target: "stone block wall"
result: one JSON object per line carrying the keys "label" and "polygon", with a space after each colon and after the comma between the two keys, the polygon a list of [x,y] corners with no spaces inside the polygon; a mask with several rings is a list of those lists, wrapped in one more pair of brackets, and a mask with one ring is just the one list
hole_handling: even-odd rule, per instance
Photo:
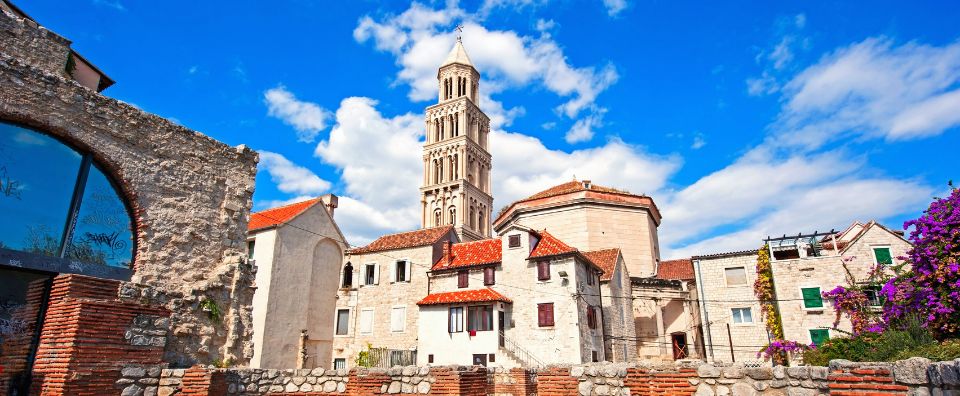
{"label": "stone block wall", "polygon": [[499,367],[492,370],[493,378],[493,390],[492,394],[495,396],[516,396],[537,394],[537,374],[535,370],[516,368],[507,369]]}

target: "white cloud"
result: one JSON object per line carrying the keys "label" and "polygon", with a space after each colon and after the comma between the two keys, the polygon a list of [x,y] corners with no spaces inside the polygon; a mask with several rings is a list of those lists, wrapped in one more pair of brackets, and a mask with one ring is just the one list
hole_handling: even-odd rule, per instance
{"label": "white cloud", "polygon": [[796,76],[784,86],[784,104],[776,128],[780,133],[778,137],[789,136],[794,144],[815,148],[834,140],[860,135],[885,138],[889,140],[902,140],[939,134],[960,124],[956,109],[960,99],[960,41],[940,47],[910,42],[896,47],[890,39],[872,38],[837,50]]}
{"label": "white cloud", "polygon": [[327,191],[332,186],[329,182],[322,179],[309,169],[295,164],[290,161],[282,155],[267,151],[259,151],[260,157],[259,168],[268,172],[272,180],[281,192],[305,195],[318,195]]}
{"label": "white cloud", "polygon": [[707,143],[704,136],[702,134],[698,133],[694,136],[694,139],[690,147],[691,149],[696,150],[697,150],[705,146]]}
{"label": "white cloud", "polygon": [[377,49],[393,54],[400,69],[396,81],[410,86],[409,99],[417,101],[435,100],[437,93],[436,71],[453,45],[456,35],[451,31],[455,21],[463,21],[463,42],[474,64],[483,74],[485,86],[480,91],[495,94],[505,89],[516,88],[535,82],[567,101],[557,106],[558,111],[571,118],[576,117],[581,111],[594,105],[597,96],[617,80],[618,75],[613,65],[573,67],[560,47],[546,32],[540,32],[540,36],[525,36],[513,31],[489,30],[473,21],[475,17],[452,5],[438,11],[415,2],[407,11],[395,16],[387,16],[378,22],[369,16],[361,19],[354,32],[354,38],[359,42],[372,41]]}
{"label": "white cloud", "polygon": [[608,15],[612,16],[616,16],[622,11],[627,8],[627,0],[603,0],[603,3],[607,10]]}
{"label": "white cloud", "polygon": [[125,11],[126,9],[124,5],[118,0],[93,0],[93,4],[103,6],[114,9],[120,11]]}
{"label": "white cloud", "polygon": [[752,96],[759,96],[768,95],[776,92],[780,89],[779,84],[774,77],[765,71],[760,77],[752,77],[747,79],[746,81],[748,93]]}
{"label": "white cloud", "polygon": [[602,126],[603,125],[602,112],[585,117],[577,121],[567,132],[565,136],[566,142],[572,144],[591,140],[594,135],[594,130]]}
{"label": "white cloud", "polygon": [[794,56],[791,46],[794,40],[793,36],[787,36],[782,38],[780,42],[775,47],[772,52],[768,56],[768,58],[772,63],[773,68],[779,70],[784,68],[787,64],[793,60]]}
{"label": "white cloud", "polygon": [[298,140],[302,142],[312,142],[320,132],[327,127],[327,121],[331,116],[330,112],[314,103],[299,100],[282,85],[265,91],[264,100],[268,107],[268,114],[295,128],[297,132]]}

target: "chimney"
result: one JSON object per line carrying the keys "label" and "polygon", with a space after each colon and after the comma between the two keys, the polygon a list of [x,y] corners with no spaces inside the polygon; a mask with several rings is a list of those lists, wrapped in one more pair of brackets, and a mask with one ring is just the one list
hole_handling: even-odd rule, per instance
{"label": "chimney", "polygon": [[320,198],[326,209],[332,218],[334,215],[334,211],[338,206],[338,197],[333,194],[328,194],[321,197]]}
{"label": "chimney", "polygon": [[442,255],[444,262],[448,265],[450,265],[452,261],[451,252],[452,254],[452,248],[451,241],[448,239],[444,241]]}
{"label": "chimney", "polygon": [[582,183],[583,187],[586,189],[591,189],[591,180],[583,180]]}

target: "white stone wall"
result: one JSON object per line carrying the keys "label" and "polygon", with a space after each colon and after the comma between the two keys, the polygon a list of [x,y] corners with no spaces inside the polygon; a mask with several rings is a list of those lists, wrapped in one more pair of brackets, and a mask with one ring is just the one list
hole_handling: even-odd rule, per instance
{"label": "white stone wall", "polygon": [[[418,331],[420,341],[417,358],[417,364],[421,365],[428,364],[430,354],[434,357],[433,364],[439,365],[460,364],[471,364],[473,354],[495,355],[495,362],[487,363],[492,366],[506,364],[509,360],[504,358],[502,352],[499,348],[499,312],[509,309],[510,304],[496,302],[492,303],[482,303],[424,306],[420,308],[420,321]],[[493,305],[493,329],[489,331],[477,331],[475,336],[471,336],[467,329],[467,307],[477,305]],[[464,307],[463,332],[449,333],[448,324],[449,307]]]}
{"label": "white stone wall", "polygon": [[275,229],[269,229],[249,236],[248,241],[254,241],[255,246],[253,258],[257,270],[255,281],[256,290],[252,299],[253,335],[253,346],[254,352],[250,364],[253,368],[261,367],[261,359],[263,354],[264,338],[264,328],[268,312],[264,308],[268,306],[272,276],[274,259],[276,254],[275,247],[277,233]]}
{"label": "white stone wall", "polygon": [[628,273],[621,258],[617,264],[615,272],[609,281],[603,282],[600,289],[603,296],[603,322],[605,335],[610,335],[606,341],[606,356],[608,361],[619,362],[631,362],[636,360],[637,356],[636,351],[636,334],[633,319],[632,304],[633,306],[632,288]]}
{"label": "white stone wall", "polygon": [[[707,314],[703,319],[708,358],[720,362],[749,362],[758,360],[756,352],[769,343],[765,326],[760,313],[760,308],[753,291],[753,285],[756,278],[756,253],[750,252],[721,257],[703,258],[694,258],[695,272],[699,266],[702,295],[699,300]],[[727,286],[725,276],[725,268],[744,267],[746,275],[746,283],[741,286]],[[735,324],[732,319],[732,308],[750,308],[753,321],[748,324]],[[729,333],[732,337],[733,352],[731,358],[731,339],[728,335],[728,324]]]}

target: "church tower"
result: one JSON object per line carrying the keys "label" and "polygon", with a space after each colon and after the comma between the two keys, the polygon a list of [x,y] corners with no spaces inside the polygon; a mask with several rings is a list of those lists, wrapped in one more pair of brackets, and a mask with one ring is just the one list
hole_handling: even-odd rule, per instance
{"label": "church tower", "polygon": [[438,72],[439,94],[438,103],[426,108],[426,137],[423,156],[424,165],[423,184],[421,188],[422,224],[424,228],[453,224],[462,242],[490,238],[492,201],[490,176],[491,156],[488,150],[489,118],[479,109],[479,73],[473,66],[459,38]]}

